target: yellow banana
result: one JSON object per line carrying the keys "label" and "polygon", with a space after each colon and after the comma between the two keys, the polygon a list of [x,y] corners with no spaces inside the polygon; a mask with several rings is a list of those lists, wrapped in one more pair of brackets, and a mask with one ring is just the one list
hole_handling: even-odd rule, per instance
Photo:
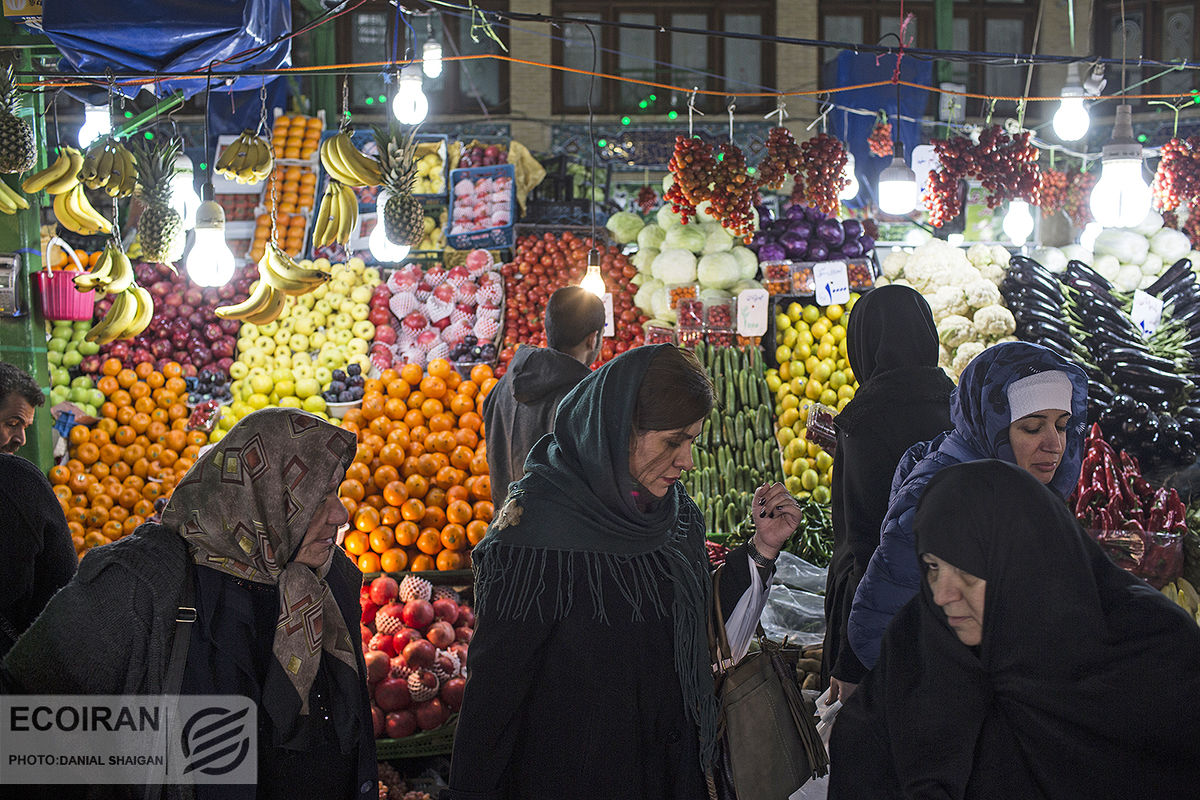
{"label": "yellow banana", "polygon": [[29,203],[22,195],[7,185],[4,181],[0,180],[0,193],[6,203],[11,204],[16,208],[25,209],[29,209]]}
{"label": "yellow banana", "polygon": [[83,292],[106,287],[110,281],[110,275],[115,265],[113,261],[111,247],[105,247],[95,265],[91,270],[74,278],[74,284],[77,290]]}
{"label": "yellow banana", "polygon": [[105,142],[101,147],[101,151],[98,156],[96,162],[96,174],[92,181],[85,181],[86,185],[91,189],[105,188],[108,184],[112,177],[112,166],[115,155],[115,151]]}
{"label": "yellow banana", "polygon": [[128,288],[127,293],[133,295],[137,307],[133,320],[127,329],[123,331],[117,338],[124,339],[134,338],[143,332],[148,326],[153,316],[154,307],[152,295],[144,288],[134,284]]}
{"label": "yellow banana", "polygon": [[109,185],[108,192],[110,196],[125,197],[131,194],[136,184],[137,174],[137,166],[135,158],[128,148],[121,144],[117,144],[115,149],[114,168],[114,176]]}
{"label": "yellow banana", "polygon": [[[84,235],[93,235],[97,232],[110,233],[112,229],[111,223],[92,206],[84,191],[83,185],[77,185],[72,191],[60,196],[64,198],[66,206],[73,217],[81,223],[83,227],[88,228],[92,231]],[[55,205],[57,211],[57,201]]]}
{"label": "yellow banana", "polygon": [[314,220],[313,237],[313,247],[322,247],[330,243],[331,239],[328,235],[331,224],[331,215],[336,204],[333,202],[335,181],[330,180],[327,185]]}
{"label": "yellow banana", "polygon": [[273,242],[269,242],[265,253],[259,263],[260,277],[278,291],[285,294],[296,295],[308,293],[324,282],[330,279],[331,274],[322,270],[302,267],[297,264]]}
{"label": "yellow banana", "polygon": [[131,326],[138,309],[136,298],[128,292],[121,292],[116,295],[109,310],[101,320],[85,334],[85,341],[105,344],[116,339]]}
{"label": "yellow banana", "polygon": [[349,185],[355,183],[356,178],[341,159],[335,144],[336,137],[331,137],[322,144],[320,150],[320,157],[322,164],[331,177],[341,182]]}
{"label": "yellow banana", "polygon": [[268,298],[266,304],[259,310],[245,317],[244,321],[257,325],[265,325],[277,319],[284,310],[288,296],[268,286]]}
{"label": "yellow banana", "polygon": [[274,290],[265,280],[259,280],[252,286],[249,296],[242,302],[234,305],[217,307],[214,312],[219,319],[243,319],[248,315],[260,312],[264,309],[269,301]]}
{"label": "yellow banana", "polygon": [[134,273],[131,261],[125,253],[118,247],[110,244],[109,248],[113,251],[111,256],[113,264],[109,277],[109,284],[104,288],[106,292],[114,293],[126,290],[134,283]]}
{"label": "yellow banana", "polygon": [[215,171],[223,175],[231,171],[232,164],[242,150],[243,138],[245,134],[244,132],[224,149],[215,166]]}
{"label": "yellow banana", "polygon": [[56,218],[67,229],[81,235],[96,235],[100,230],[94,219],[80,216],[76,211],[72,201],[77,193],[82,194],[83,184],[76,184],[75,188],[68,192],[54,196],[53,207]]}
{"label": "yellow banana", "polygon": [[339,217],[339,225],[336,236],[336,241],[343,245],[348,245],[350,237],[358,222],[358,206],[356,194],[348,187],[341,187],[338,198],[340,206]]}
{"label": "yellow banana", "polygon": [[81,152],[68,146],[64,148],[69,161],[69,166],[66,172],[58,179],[44,186],[45,191],[52,195],[57,195],[68,191],[79,183],[79,173],[83,163],[83,156]]}
{"label": "yellow banana", "polygon": [[337,154],[343,165],[355,176],[356,181],[349,185],[374,186],[379,185],[381,181],[380,166],[377,160],[367,156],[355,146],[351,137],[345,133],[338,133],[332,139]]}
{"label": "yellow banana", "polygon": [[17,208],[15,203],[14,203],[8,198],[0,194],[0,212],[11,215],[16,214]]}
{"label": "yellow banana", "polygon": [[57,159],[44,169],[29,176],[21,184],[21,190],[28,194],[32,194],[42,190],[47,186],[59,180],[70,170],[71,160],[67,154],[67,149],[64,145],[60,150]]}

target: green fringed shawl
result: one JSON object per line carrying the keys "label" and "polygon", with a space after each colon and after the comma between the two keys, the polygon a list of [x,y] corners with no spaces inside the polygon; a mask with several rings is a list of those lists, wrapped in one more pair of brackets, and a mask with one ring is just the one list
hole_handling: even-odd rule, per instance
{"label": "green fringed shawl", "polygon": [[[637,508],[635,483],[629,471],[629,445],[636,397],[648,365],[661,346],[643,346],[621,355],[582,381],[560,404],[553,433],[542,438],[530,453],[525,466],[526,476],[513,487],[482,542],[474,550],[476,598],[480,614],[518,620],[550,613],[555,620],[564,619],[579,602],[589,602],[594,618],[612,626],[669,612],[673,620],[675,664],[688,714],[698,727],[702,765],[711,765],[716,753],[718,706],[714,694],[706,633],[712,594],[700,512],[678,483],[645,511]],[[666,609],[659,591],[666,581],[671,587],[671,609]],[[619,586],[619,596],[604,596],[605,582]],[[547,584],[559,586],[557,597],[545,597]]]}

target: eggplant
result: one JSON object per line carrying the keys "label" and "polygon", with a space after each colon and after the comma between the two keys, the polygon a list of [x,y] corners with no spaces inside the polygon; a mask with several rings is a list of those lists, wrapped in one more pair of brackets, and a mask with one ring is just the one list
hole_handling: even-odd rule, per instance
{"label": "eggplant", "polygon": [[[1044,294],[1060,303],[1064,302],[1058,280],[1047,270],[1034,262],[1023,263],[1009,269],[1005,281],[1009,280],[1018,285],[1034,286],[1040,289]],[[1017,258],[1025,259],[1024,257],[1013,257],[1014,263]]]}
{"label": "eggplant", "polygon": [[1109,281],[1082,262],[1075,260],[1070,260],[1064,274],[1069,277],[1079,277],[1089,281],[1102,287],[1106,290],[1111,291],[1113,286]]}
{"label": "eggplant", "polygon": [[1049,337],[1043,336],[1030,335],[1018,337],[1027,340],[1031,340],[1035,343],[1069,360],[1075,359],[1075,352],[1069,347],[1065,346],[1057,340]]}
{"label": "eggplant", "polygon": [[1002,294],[1006,298],[1035,296],[1043,301],[1048,306],[1055,308],[1060,308],[1064,301],[1061,293],[1057,292],[1052,293],[1048,292],[1039,284],[1026,284],[1011,282],[1006,278],[999,287]]}
{"label": "eggplant", "polygon": [[1088,381],[1088,397],[1089,401],[1094,400],[1106,407],[1110,405],[1116,395],[1113,389],[1104,383],[1092,380]]}
{"label": "eggplant", "polygon": [[1032,292],[1014,293],[1005,299],[1006,305],[1015,316],[1020,316],[1027,311],[1035,311],[1047,316],[1061,320],[1065,326],[1068,322],[1060,307],[1042,296]]}
{"label": "eggplant", "polygon": [[1153,355],[1147,350],[1124,347],[1112,347],[1105,354],[1106,360],[1111,360],[1131,365],[1138,364],[1154,368],[1164,372],[1175,374],[1176,366],[1173,361]]}
{"label": "eggplant", "polygon": [[841,222],[846,240],[856,240],[862,235],[863,231],[862,225],[859,220],[851,218]]}
{"label": "eggplant", "polygon": [[1148,387],[1159,388],[1166,392],[1186,391],[1195,387],[1190,381],[1176,374],[1140,364],[1126,364],[1106,362],[1103,366],[1111,372],[1113,379],[1124,386],[1128,387],[1129,393],[1135,397],[1139,396],[1138,390]]}
{"label": "eggplant", "polygon": [[1155,296],[1180,279],[1189,276],[1187,283],[1194,283],[1194,278],[1191,278],[1191,263],[1189,259],[1183,258],[1176,262],[1144,291]]}

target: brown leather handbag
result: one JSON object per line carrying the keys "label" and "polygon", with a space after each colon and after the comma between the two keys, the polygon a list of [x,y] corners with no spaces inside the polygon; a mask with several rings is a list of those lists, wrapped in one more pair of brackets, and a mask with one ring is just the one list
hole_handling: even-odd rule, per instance
{"label": "brown leather handbag", "polygon": [[714,657],[715,689],[721,708],[720,756],[711,776],[710,793],[715,800],[786,800],[811,778],[826,775],[828,768],[828,756],[817,729],[816,706],[805,699],[795,677],[795,671],[780,654],[784,645],[770,642],[758,627],[760,649],[734,664],[726,633],[718,588],[720,567],[713,576],[715,613],[710,621],[710,647]]}

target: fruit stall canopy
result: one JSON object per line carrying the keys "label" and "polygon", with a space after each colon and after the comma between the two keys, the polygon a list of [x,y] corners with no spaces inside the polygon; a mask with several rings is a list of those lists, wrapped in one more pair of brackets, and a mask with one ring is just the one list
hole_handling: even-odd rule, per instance
{"label": "fruit stall canopy", "polygon": [[[248,73],[258,69],[274,69],[290,66],[290,4],[269,0],[208,0],[202,4],[186,0],[124,0],[117,2],[81,3],[76,0],[44,0],[42,29],[63,55],[62,71],[101,75],[110,69],[118,75],[131,70],[172,72],[207,71],[211,62],[214,76],[224,72]],[[203,90],[204,81],[182,80],[161,82],[156,91],[166,95],[180,88],[187,98]],[[223,91],[259,90],[263,78],[252,75],[234,78],[231,86],[221,85]],[[117,91],[135,95],[142,87],[117,85]]]}

